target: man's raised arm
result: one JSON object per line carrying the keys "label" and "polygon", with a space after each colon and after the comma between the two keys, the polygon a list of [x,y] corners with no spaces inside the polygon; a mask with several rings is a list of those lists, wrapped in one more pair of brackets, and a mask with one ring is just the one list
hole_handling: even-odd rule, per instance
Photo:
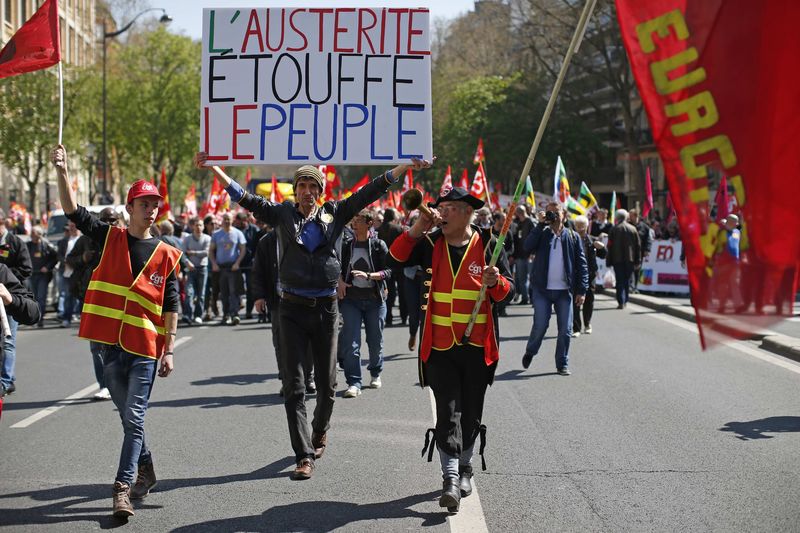
{"label": "man's raised arm", "polygon": [[67,165],[67,155],[66,150],[63,145],[59,145],[51,151],[51,159],[57,171],[57,182],[59,193],[59,197],[62,208],[65,214],[69,214],[74,213],[77,209],[77,204],[74,193],[69,183],[69,177]]}

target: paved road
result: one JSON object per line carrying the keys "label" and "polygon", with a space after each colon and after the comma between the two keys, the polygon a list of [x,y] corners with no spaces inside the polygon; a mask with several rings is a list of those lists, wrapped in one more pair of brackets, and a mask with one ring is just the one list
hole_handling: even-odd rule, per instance
{"label": "paved road", "polygon": [[[335,406],[329,448],[310,481],[288,480],[292,460],[268,331],[249,322],[235,328],[181,328],[174,376],[157,381],[146,423],[160,482],[126,526],[110,518],[110,491],[122,434],[113,405],[79,399],[56,405],[93,383],[88,347],[70,329],[23,330],[19,337],[18,392],[8,400],[0,429],[0,531],[84,531],[122,526],[133,531],[391,531],[426,529],[430,531],[797,531],[800,515],[796,502],[800,499],[800,365],[743,343],[701,354],[693,325],[632,305],[619,312],[612,301],[601,296],[594,324],[595,334],[574,340],[571,378],[554,375],[551,337],[529,370],[523,372],[519,362],[531,322],[531,309],[515,306],[501,324],[503,357],[487,401],[485,420],[488,426],[487,471],[476,475],[477,490],[454,520],[445,516],[435,502],[441,481],[435,465],[420,459],[424,430],[432,424],[430,394],[417,386],[416,359],[405,350],[407,335],[402,328],[387,329],[384,387],[355,399],[340,399]],[[61,408],[24,427],[12,427],[53,406]]]}

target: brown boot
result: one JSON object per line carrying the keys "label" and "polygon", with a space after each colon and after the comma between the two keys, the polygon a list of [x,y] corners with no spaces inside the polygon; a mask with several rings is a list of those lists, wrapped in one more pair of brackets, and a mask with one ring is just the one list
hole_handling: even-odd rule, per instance
{"label": "brown boot", "polygon": [[130,498],[134,500],[142,499],[147,496],[152,488],[156,486],[157,480],[154,470],[153,462],[149,463],[150,464],[139,465],[137,478],[135,483],[130,492]]}
{"label": "brown boot", "polygon": [[314,468],[314,461],[309,458],[302,458],[297,464],[294,470],[292,475],[293,479],[297,480],[301,480],[308,479],[312,476]]}
{"label": "brown boot", "polygon": [[113,514],[115,517],[125,519],[135,514],[130,499],[130,486],[120,481],[115,481],[113,488]]}
{"label": "brown boot", "polygon": [[312,432],[312,445],[315,450],[315,458],[318,459],[322,457],[324,453],[327,443],[327,433],[322,433]]}

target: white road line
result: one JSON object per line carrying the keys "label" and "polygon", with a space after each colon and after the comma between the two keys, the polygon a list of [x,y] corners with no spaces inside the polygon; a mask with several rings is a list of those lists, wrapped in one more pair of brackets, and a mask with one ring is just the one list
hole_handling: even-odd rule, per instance
{"label": "white road line", "polygon": [[[800,365],[787,359],[764,352],[741,342],[741,341],[725,344],[725,346],[761,360],[788,370],[800,375]],[[656,312],[654,313],[646,313],[644,316],[664,321],[693,333],[697,334],[698,330],[696,324],[661,313]],[[647,311],[648,308],[629,303],[629,307],[633,309]]]}
{"label": "white road line", "polygon": [[[458,513],[452,515],[448,515],[447,519],[452,533],[488,533],[488,529],[482,507],[475,478],[472,479],[473,490],[470,496],[462,499]],[[428,388],[431,405],[433,420],[436,421],[435,399],[432,390]]]}
{"label": "white road line", "polygon": [[[94,383],[86,387],[62,400],[56,402],[52,405],[44,409],[39,411],[15,424],[10,426],[11,429],[17,429],[26,428],[38,421],[62,409],[66,406],[74,403],[78,400],[83,399],[98,390],[98,385]],[[174,348],[176,348],[188,341],[193,337],[183,337],[175,341]]]}

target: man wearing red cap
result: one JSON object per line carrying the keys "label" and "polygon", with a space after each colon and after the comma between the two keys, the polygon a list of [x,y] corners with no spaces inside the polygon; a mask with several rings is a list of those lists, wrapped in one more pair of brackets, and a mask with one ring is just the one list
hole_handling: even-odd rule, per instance
{"label": "man wearing red cap", "polygon": [[126,518],[134,514],[130,499],[144,498],[156,483],[151,453],[146,445],[144,431],[144,418],[156,372],[165,378],[173,371],[173,350],[180,306],[179,290],[176,276],[179,269],[180,251],[151,235],[150,228],[156,219],[162,198],[155,186],[143,180],[136,181],[128,192],[126,209],[130,217],[130,224],[126,229],[118,228],[100,220],[76,203],[68,175],[66,150],[60,144],[52,151],[52,161],[56,167],[61,205],[68,218],[102,250],[100,261],[92,276],[85,294],[79,336],[103,345],[104,377],[112,399],[120,414],[124,430],[124,437],[118,470],[113,489],[113,512],[115,517]]}

